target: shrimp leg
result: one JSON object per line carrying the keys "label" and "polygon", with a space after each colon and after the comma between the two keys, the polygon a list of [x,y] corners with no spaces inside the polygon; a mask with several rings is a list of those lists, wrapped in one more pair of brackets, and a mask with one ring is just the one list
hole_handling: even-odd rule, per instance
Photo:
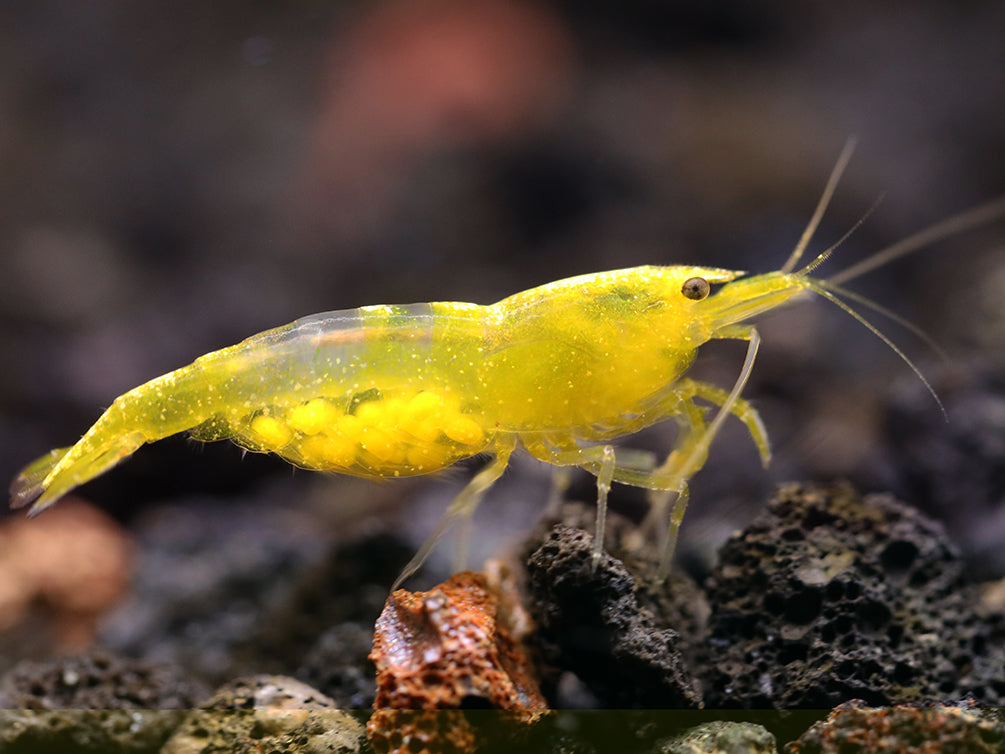
{"label": "shrimp leg", "polygon": [[[666,537],[662,546],[658,572],[662,578],[669,572],[679,530],[689,500],[688,481],[704,464],[711,444],[728,415],[733,414],[745,422],[761,454],[762,462],[766,465],[770,460],[770,451],[765,430],[758,414],[740,395],[750,375],[760,342],[760,335],[753,326],[735,325],[721,330],[717,337],[747,340],[748,348],[744,363],[731,391],[727,394],[714,386],[692,381],[693,395],[719,404],[719,409],[712,421],[702,425],[694,425],[662,465],[652,473],[652,480],[657,483],[651,489],[672,491],[677,495],[671,515]],[[653,497],[649,520],[658,521],[663,518],[669,496],[659,495]]]}
{"label": "shrimp leg", "polygon": [[[598,561],[602,550],[606,518],[606,504],[611,482],[615,481],[667,493],[651,497],[651,509],[644,526],[650,529],[663,519],[672,494],[677,493],[668,533],[661,548],[660,572],[665,573],[671,558],[688,499],[688,481],[701,467],[707,457],[708,449],[726,418],[732,414],[744,422],[766,466],[770,459],[770,449],[766,431],[758,413],[740,394],[749,376],[760,340],[755,328],[731,327],[724,336],[748,340],[748,353],[742,370],[732,390],[728,392],[709,384],[689,379],[681,379],[661,401],[655,413],[676,420],[684,433],[664,463],[657,468],[652,455],[644,451],[601,445],[579,448],[551,447],[542,440],[523,442],[529,452],[538,459],[557,466],[577,466],[597,476],[598,507],[594,546],[594,563]],[[717,405],[719,409],[712,421],[705,422],[705,409],[692,402],[697,398]]]}
{"label": "shrimp leg", "polygon": [[505,471],[510,457],[516,446],[515,436],[503,434],[499,436],[494,450],[495,456],[489,464],[476,474],[454,499],[435,528],[413,557],[406,565],[391,587],[392,592],[421,567],[446,532],[456,523],[460,525],[458,542],[454,554],[454,570],[458,571],[466,567],[468,538],[470,534],[470,522],[473,514],[487,491]]}
{"label": "shrimp leg", "polygon": [[[597,512],[593,553],[594,567],[598,563],[602,553],[606,522],[607,499],[613,481],[625,481],[626,476],[632,479],[628,484],[637,484],[638,480],[648,479],[655,466],[655,458],[650,452],[631,449],[616,449],[610,444],[578,448],[554,448],[539,440],[528,443],[525,439],[525,445],[529,453],[539,460],[560,467],[577,466],[597,476]],[[561,495],[561,488],[552,494]]]}
{"label": "shrimp leg", "polygon": [[[661,420],[674,418],[689,435],[689,439],[680,439],[670,457],[677,458],[688,448],[704,444],[706,449],[712,438],[708,436],[703,444],[697,438],[706,434],[709,423],[703,418],[707,409],[693,403],[691,399],[698,398],[720,407],[731,404],[726,414],[733,414],[745,424],[759,452],[763,464],[767,465],[772,457],[766,430],[756,409],[744,399],[729,400],[730,392],[709,384],[685,378],[680,380],[673,390],[657,408]],[[616,450],[617,462],[614,466],[612,480],[624,484],[654,490],[674,489],[666,485],[675,477],[669,472],[668,461],[658,467],[652,452],[618,446]],[[604,446],[577,447],[553,446],[539,440],[533,441],[524,436],[523,441],[528,452],[537,459],[559,467],[577,466],[594,475],[599,475],[602,459],[595,449]],[[568,483],[560,481],[554,495],[560,493]]]}
{"label": "shrimp leg", "polygon": [[[696,470],[685,477],[676,465],[680,457],[695,453],[700,454],[691,460],[690,465],[700,467],[703,463],[713,436],[709,435],[709,423],[705,421],[705,408],[697,406],[689,399],[698,398],[720,407],[732,403],[730,412],[745,424],[758,449],[763,466],[767,467],[770,463],[771,453],[766,430],[758,412],[745,400],[738,398],[731,402],[729,392],[710,384],[692,380],[681,380],[680,387],[685,388],[688,399],[679,406],[680,413],[675,418],[687,434],[678,439],[676,446],[662,466],[653,472],[653,478],[670,480],[682,478],[686,481]],[[670,495],[653,493],[650,497],[651,510],[642,525],[643,537],[650,536],[655,526],[659,525],[665,515]],[[662,481],[656,486],[646,485],[655,492],[675,492],[663,486],[668,482]],[[676,492],[684,497],[686,507],[687,489],[686,484]]]}

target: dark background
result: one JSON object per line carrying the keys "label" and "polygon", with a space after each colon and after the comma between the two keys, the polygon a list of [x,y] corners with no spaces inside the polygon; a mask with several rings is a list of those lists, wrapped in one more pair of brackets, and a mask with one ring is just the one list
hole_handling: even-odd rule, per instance
{"label": "dark background", "polygon": [[[425,0],[402,4],[330,2],[175,2],[7,0],[0,7],[0,474],[5,479],[50,447],[71,444],[118,394],[200,355],[309,313],[376,303],[458,300],[486,303],[550,280],[590,271],[648,263],[691,263],[763,272],[780,267],[795,244],[846,138],[857,135],[859,148],[811,250],[821,250],[846,232],[882,194],[885,200],[820,273],[824,276],[940,218],[1005,192],[1005,7],[1001,2],[829,3],[509,3],[486,0]],[[821,301],[764,319],[764,348],[746,395],[761,409],[777,454],[766,473],[740,427],[730,427],[695,483],[681,544],[701,555],[757,510],[777,479],[850,477],[868,488],[897,485],[883,434],[884,405],[899,383],[917,383],[907,366],[849,317]],[[146,449],[80,493],[124,521],[161,501],[199,496],[239,506],[252,498],[325,506],[343,520],[403,521],[419,541],[470,470],[441,481],[375,485],[290,471],[284,464],[221,444],[201,447],[179,437]],[[999,375],[1005,330],[1005,222],[1000,221],[875,272],[852,287],[923,327],[949,352],[944,364],[912,335],[870,314],[938,384],[945,370],[967,373],[976,359]],[[482,556],[498,545],[478,532],[518,532],[532,521],[547,494],[548,470],[518,462],[486,503],[474,545]],[[1000,508],[973,510],[953,501],[943,511],[960,540],[1003,530]],[[697,373],[728,388],[743,359],[743,345],[723,343],[704,348]],[[657,428],[632,444],[669,449],[673,432]],[[630,508],[642,499],[636,491],[620,489],[614,501]],[[573,492],[594,495],[585,477]]]}

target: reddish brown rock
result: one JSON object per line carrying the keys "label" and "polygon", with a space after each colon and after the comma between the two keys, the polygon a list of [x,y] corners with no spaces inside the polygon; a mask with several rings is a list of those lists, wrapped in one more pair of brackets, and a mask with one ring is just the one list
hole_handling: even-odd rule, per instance
{"label": "reddish brown rock", "polygon": [[528,627],[527,618],[497,589],[491,588],[483,575],[463,571],[429,592],[396,591],[391,595],[377,623],[373,650],[370,655],[377,668],[377,692],[373,714],[366,729],[376,752],[469,751],[474,745],[476,732],[460,709],[489,707],[508,712],[507,716],[513,723],[532,723],[547,709],[522,642]]}
{"label": "reddish brown rock", "polygon": [[511,627],[496,619],[500,614],[500,596],[488,588],[485,577],[471,572],[462,572],[430,591],[412,593],[401,589],[391,595],[378,621],[371,658],[377,666],[377,693],[374,709],[449,709],[469,706],[490,707],[514,712],[521,719],[532,720],[547,708],[518,635]]}
{"label": "reddish brown rock", "polygon": [[442,753],[463,754],[475,751],[475,734],[473,728],[460,710],[416,710],[376,709],[367,723],[367,734],[372,748],[376,754],[438,754]]}

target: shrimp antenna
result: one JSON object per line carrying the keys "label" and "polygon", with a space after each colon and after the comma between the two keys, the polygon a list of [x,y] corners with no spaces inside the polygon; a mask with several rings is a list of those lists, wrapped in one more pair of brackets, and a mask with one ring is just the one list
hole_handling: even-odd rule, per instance
{"label": "shrimp antenna", "polygon": [[[938,405],[943,416],[948,419],[944,406],[933,387],[917,366],[891,341],[873,325],[838,297],[839,295],[883,314],[920,337],[942,357],[946,358],[945,352],[925,333],[914,325],[868,299],[841,287],[842,283],[860,276],[903,256],[954,235],[986,224],[1005,214],[1005,195],[987,202],[938,222],[880,251],[826,279],[806,278],[807,287],[839,306],[868,329],[896,353],[909,367],[921,381]],[[839,242],[824,252],[798,273],[806,274],[823,262],[849,234],[845,234]],[[875,205],[852,229],[858,227],[874,209]]]}
{"label": "shrimp antenna", "polygon": [[857,139],[850,137],[846,142],[836,164],[832,170],[822,195],[811,218],[791,255],[781,269],[783,273],[791,272],[799,261],[816,231],[823,216],[834,194],[843,173],[849,162],[857,144]]}
{"label": "shrimp antenna", "polygon": [[[856,311],[838,296],[838,292],[846,295],[846,291],[831,285],[829,281],[807,278],[804,282],[806,287],[836,305],[856,320],[891,349],[914,373],[918,377],[937,404],[944,418],[948,421],[948,415],[942,402],[934,388],[918,367],[893,341],[867,319]],[[883,314],[888,314],[884,309],[861,297],[857,297],[857,301],[871,307]],[[903,322],[898,316],[893,320]],[[914,325],[909,325],[910,329],[915,330]]]}
{"label": "shrimp antenna", "polygon": [[907,254],[961,232],[981,226],[1005,214],[1005,194],[987,202],[938,222],[882,250],[830,277],[827,282],[838,285],[860,276]]}
{"label": "shrimp antenna", "polygon": [[[931,384],[905,353],[877,328],[840,298],[844,296],[861,305],[871,308],[905,327],[920,337],[944,358],[944,352],[919,328],[866,298],[840,287],[844,283],[889,263],[901,257],[951,236],[986,224],[1005,214],[1005,196],[999,197],[938,222],[882,250],[826,279],[813,279],[807,275],[829,258],[832,254],[875,210],[881,200],[882,195],[859,220],[834,244],[794,274],[805,276],[805,286],[827,299],[848,313],[894,351],[918,377],[936,402],[943,416],[947,416],[944,406]],[[855,140],[849,138],[829,178],[823,194],[798,244],[781,270],[789,274],[798,262],[811,238],[815,232],[854,149]]]}
{"label": "shrimp antenna", "polygon": [[950,357],[946,351],[930,336],[916,324],[872,300],[855,292],[821,279],[815,279],[813,282],[818,284],[844,299],[850,300],[863,307],[871,309],[886,317],[914,335],[922,341],[943,360],[948,361]]}
{"label": "shrimp antenna", "polygon": [[804,277],[806,287],[827,299],[849,314],[882,341],[901,358],[922,382],[937,404],[944,417],[947,417],[944,405],[932,386],[914,362],[880,330],[843,300],[845,298],[879,313],[897,323],[917,336],[933,349],[940,357],[947,358],[944,350],[926,333],[917,326],[888,309],[867,298],[842,287],[831,278],[826,280],[810,278],[808,274],[822,263],[859,227],[865,222],[878,206],[883,197],[881,195],[863,216],[836,242],[795,274]]}
{"label": "shrimp antenna", "polygon": [[884,198],[885,194],[881,194],[873,203],[860,219],[855,222],[836,242],[822,252],[803,268],[794,273],[800,275],[806,275],[815,269],[828,259],[875,211]]}

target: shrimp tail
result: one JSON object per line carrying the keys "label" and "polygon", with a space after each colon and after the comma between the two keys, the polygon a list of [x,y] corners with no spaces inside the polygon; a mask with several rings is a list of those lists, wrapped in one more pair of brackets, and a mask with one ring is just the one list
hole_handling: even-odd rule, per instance
{"label": "shrimp tail", "polygon": [[45,490],[44,481],[52,470],[70,450],[71,447],[55,448],[22,469],[10,485],[9,490],[11,502],[11,508],[20,508],[25,506],[40,497]]}
{"label": "shrimp tail", "polygon": [[99,475],[130,455],[145,442],[144,437],[138,432],[119,434],[96,432],[100,427],[100,422],[74,446],[54,449],[25,467],[12,482],[10,492],[11,508],[20,508],[33,503],[28,515],[33,516],[52,505],[74,488]]}
{"label": "shrimp tail", "polygon": [[[294,356],[303,350],[303,341],[284,327],[255,336],[234,346],[204,355],[191,364],[151,380],[119,396],[74,446],[54,450],[25,467],[10,485],[11,508],[19,508],[32,504],[28,515],[35,515],[55,503],[74,488],[105,472],[129,456],[145,443],[186,431],[203,440],[232,438],[239,441],[248,431],[252,416],[283,383],[284,373],[276,375],[277,365],[287,365],[296,361]],[[266,449],[264,441],[257,436],[247,440],[256,449]],[[267,419],[262,421],[268,430],[271,426]]]}
{"label": "shrimp tail", "polygon": [[181,400],[192,397],[192,391],[183,392],[182,387],[192,381],[192,377],[200,371],[190,366],[158,378],[118,397],[89,430],[72,447],[55,449],[30,464],[19,473],[10,486],[11,508],[20,508],[33,503],[28,515],[35,515],[55,503],[74,488],[98,476],[129,456],[145,443],[194,427],[207,417],[198,411],[199,400]]}

